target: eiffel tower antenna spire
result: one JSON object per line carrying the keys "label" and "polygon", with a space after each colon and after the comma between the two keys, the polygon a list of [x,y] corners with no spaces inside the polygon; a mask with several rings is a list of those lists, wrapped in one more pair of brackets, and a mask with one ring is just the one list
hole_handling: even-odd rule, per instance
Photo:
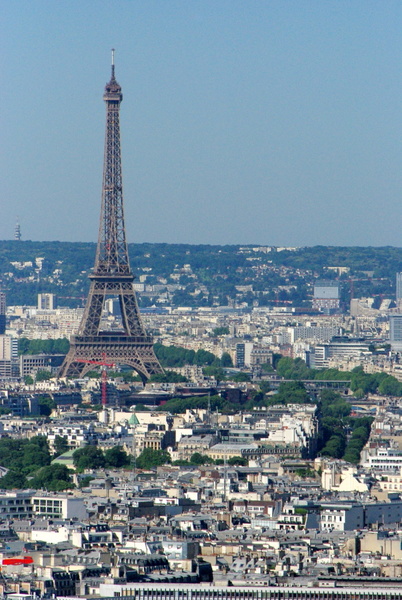
{"label": "eiffel tower antenna spire", "polygon": [[111,53],[111,76],[113,80],[115,77],[115,65],[114,58],[115,50],[116,49],[112,48]]}
{"label": "eiffel tower antenna spire", "polygon": [[[94,270],[90,277],[90,288],[82,320],[77,333],[70,341],[70,349],[60,369],[59,377],[80,377],[90,370],[94,361],[128,365],[138,372],[144,381],[152,375],[163,371],[154,353],[152,338],[146,334],[140,315],[133,285],[134,276],[130,267],[125,231],[121,160],[119,111],[123,97],[121,88],[115,78],[113,48],[111,78],[105,87],[103,98],[106,105],[106,125],[101,212],[97,247]],[[102,322],[102,314],[105,302],[108,297],[118,297],[122,322],[122,331],[108,330]]]}

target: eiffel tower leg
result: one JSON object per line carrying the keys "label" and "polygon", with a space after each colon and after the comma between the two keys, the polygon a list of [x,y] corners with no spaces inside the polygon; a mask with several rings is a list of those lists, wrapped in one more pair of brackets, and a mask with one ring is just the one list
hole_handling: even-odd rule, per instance
{"label": "eiffel tower leg", "polygon": [[105,333],[95,337],[78,336],[72,336],[70,349],[59,372],[59,377],[82,377],[89,371],[93,369],[93,362],[105,362],[113,364],[123,364],[132,367],[141,377],[144,381],[148,379],[154,374],[164,373],[154,352],[152,339],[147,336],[134,337],[130,336]]}
{"label": "eiffel tower leg", "polygon": [[68,377],[73,378],[78,378],[82,377],[83,372],[86,365],[84,362],[77,362],[75,349],[72,342],[69,351],[65,358],[61,367],[59,371],[58,376],[60,378]]}
{"label": "eiffel tower leg", "polygon": [[130,335],[139,335],[144,334],[140,317],[136,296],[133,294],[132,285],[130,287],[124,286],[119,297],[123,326]]}

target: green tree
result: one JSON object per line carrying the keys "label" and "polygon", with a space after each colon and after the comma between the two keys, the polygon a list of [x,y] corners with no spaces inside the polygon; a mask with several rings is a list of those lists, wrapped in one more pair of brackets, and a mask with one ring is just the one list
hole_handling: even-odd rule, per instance
{"label": "green tree", "polygon": [[137,467],[141,469],[148,469],[157,467],[171,462],[171,458],[168,452],[161,450],[156,450],[149,448],[145,448],[142,452],[137,458],[136,461]]}
{"label": "green tree", "polygon": [[28,375],[24,377],[24,383],[27,385],[32,385],[34,382],[34,380],[32,376],[30,375]]}
{"label": "green tree", "polygon": [[333,417],[337,419],[341,419],[348,416],[351,410],[350,405],[344,400],[340,394],[331,390],[322,390],[320,396],[320,406],[323,417]]}
{"label": "green tree", "polygon": [[200,453],[196,452],[197,453],[193,453],[190,459],[190,463],[194,465],[202,465],[207,464],[212,462],[212,459],[209,457]]}
{"label": "green tree", "polygon": [[90,482],[94,479],[91,475],[86,475],[88,476],[81,477],[79,480],[79,488],[81,489],[89,486]]}
{"label": "green tree", "polygon": [[51,379],[53,376],[51,372],[46,370],[39,370],[36,374],[35,380],[38,382],[45,381]]}
{"label": "green tree", "polygon": [[287,357],[281,357],[276,366],[277,373],[282,377],[286,379],[293,379],[297,380],[310,379],[314,379],[312,370],[308,368],[306,364],[302,359],[298,358],[294,359]]}
{"label": "green tree", "polygon": [[52,410],[56,408],[56,405],[53,399],[48,396],[40,396],[39,399],[39,403],[38,401],[39,406],[40,414],[46,416],[50,416]]}
{"label": "green tree", "polygon": [[220,362],[214,354],[208,351],[206,351],[202,349],[198,349],[195,354],[194,360],[194,364],[201,365],[199,366],[208,365],[212,365],[214,362],[214,366],[220,366]]}
{"label": "green tree", "polygon": [[391,396],[402,396],[402,385],[395,377],[391,376],[386,376],[380,383],[378,387],[378,394],[382,395]]}
{"label": "green tree", "polygon": [[55,464],[41,468],[29,482],[29,486],[35,489],[44,489],[50,491],[63,491],[75,487],[72,481],[68,467],[65,465]]}
{"label": "green tree", "polygon": [[28,484],[26,476],[20,472],[15,470],[9,470],[4,477],[0,478],[0,489],[26,489],[28,486]]}
{"label": "green tree", "polygon": [[186,377],[174,371],[167,370],[163,373],[155,374],[150,377],[150,382],[171,383],[176,383],[187,382],[188,380]]}
{"label": "green tree", "polygon": [[353,430],[352,434],[346,446],[343,458],[345,461],[357,464],[360,460],[360,455],[363,448],[369,439],[371,428],[372,418],[364,418],[360,419],[349,420]]}
{"label": "green tree", "polygon": [[250,382],[251,380],[251,378],[249,374],[248,373],[240,372],[238,373],[237,373],[233,376],[231,378],[232,381],[237,382]]}
{"label": "green tree", "polygon": [[[213,395],[208,400],[208,396],[184,398],[174,398],[169,400],[164,404],[157,408],[158,411],[169,412],[176,414],[184,413],[188,409],[208,409],[208,402],[212,411],[218,410],[223,412],[228,407],[228,403],[218,395]],[[229,408],[236,410],[230,403]]]}
{"label": "green tree", "polygon": [[343,457],[343,460],[354,464],[358,464],[360,460],[360,453],[359,449],[347,448]]}
{"label": "green tree", "polygon": [[262,393],[265,394],[269,392],[271,388],[269,381],[264,381],[264,380],[260,382],[259,386]]}
{"label": "green tree", "polygon": [[302,404],[310,402],[310,398],[308,393],[305,388],[303,383],[299,381],[292,381],[288,382],[284,382],[280,384],[277,394],[276,394],[269,399],[270,404],[286,404],[291,403]]}
{"label": "green tree", "polygon": [[343,456],[345,448],[345,440],[344,436],[336,435],[332,435],[322,450],[321,453],[322,456],[329,456],[335,458],[340,458]]}
{"label": "green tree", "polygon": [[54,445],[55,456],[59,456],[69,450],[68,441],[66,437],[57,435],[55,438]]}
{"label": "green tree", "polygon": [[228,462],[228,465],[233,466],[247,466],[248,464],[248,460],[245,458],[240,456],[236,456],[234,457],[230,457],[227,462]]}
{"label": "green tree", "polygon": [[224,352],[221,357],[220,362],[221,360],[221,367],[224,368],[228,368],[233,367],[233,363],[232,358],[229,353],[225,352]]}
{"label": "green tree", "polygon": [[29,443],[24,446],[23,450],[22,463],[28,473],[44,465],[48,465],[50,461],[50,455],[48,449],[42,449],[37,445],[33,443]]}
{"label": "green tree", "polygon": [[122,376],[124,381],[129,383],[132,382],[139,382],[141,381],[141,377],[134,371],[130,372],[125,372],[121,373],[121,377]]}
{"label": "green tree", "polygon": [[209,366],[207,367],[203,367],[203,374],[208,377],[212,377],[216,379],[218,383],[225,380],[226,379],[224,370],[219,367]]}
{"label": "green tree", "polygon": [[212,335],[215,337],[217,337],[225,335],[229,335],[229,327],[223,326],[221,327],[217,327],[212,331]]}
{"label": "green tree", "polygon": [[83,447],[76,450],[73,454],[73,458],[74,464],[78,471],[83,471],[87,469],[97,469],[102,468],[106,465],[105,457],[102,450],[92,445],[88,445]]}
{"label": "green tree", "polygon": [[43,353],[48,354],[67,354],[69,347],[69,341],[65,338],[42,340],[43,339],[30,340],[26,338],[20,338],[18,342],[18,352],[20,355],[31,354],[39,354]]}
{"label": "green tree", "polygon": [[119,446],[114,447],[109,449],[105,451],[105,455],[106,467],[119,468],[130,465],[130,458],[126,452]]}
{"label": "green tree", "polygon": [[28,338],[22,337],[18,339],[18,353],[19,355],[28,354],[29,345],[30,341]]}
{"label": "green tree", "polygon": [[14,471],[27,475],[41,467],[50,464],[51,459],[47,439],[43,436],[36,436],[28,440],[4,438],[0,439],[0,464]]}

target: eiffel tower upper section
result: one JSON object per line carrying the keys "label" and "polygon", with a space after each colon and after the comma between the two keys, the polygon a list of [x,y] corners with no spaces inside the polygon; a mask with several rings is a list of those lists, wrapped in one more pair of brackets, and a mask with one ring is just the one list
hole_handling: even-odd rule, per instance
{"label": "eiffel tower upper section", "polygon": [[107,106],[103,181],[102,194],[102,202],[98,243],[94,272],[93,277],[111,276],[115,275],[132,277],[129,262],[125,233],[123,203],[119,111],[123,97],[121,88],[115,78],[114,54],[112,57],[112,68],[111,79],[106,85],[103,98]]}
{"label": "eiffel tower upper section", "polygon": [[[60,370],[59,376],[81,376],[90,369],[94,362],[125,364],[131,366],[145,379],[163,371],[153,351],[152,338],[146,334],[140,315],[133,285],[134,276],[130,268],[125,231],[123,201],[120,136],[119,110],[122,99],[122,90],[115,77],[114,52],[112,50],[112,66],[111,79],[106,85],[103,98],[106,104],[106,126],[101,214],[98,241],[94,270],[90,277],[90,288],[82,320],[76,336],[71,336],[70,349]],[[122,323],[122,331],[102,330],[102,314],[106,297],[118,297]]]}

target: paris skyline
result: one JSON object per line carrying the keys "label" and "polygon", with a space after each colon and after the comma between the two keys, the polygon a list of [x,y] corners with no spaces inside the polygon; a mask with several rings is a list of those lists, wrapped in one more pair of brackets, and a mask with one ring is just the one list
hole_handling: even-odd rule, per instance
{"label": "paris skyline", "polygon": [[399,2],[293,1],[144,2],[60,2],[23,0],[17,3],[2,2],[3,34],[1,41],[3,89],[1,178],[3,182],[0,239],[12,239],[18,215],[23,239],[42,240],[97,241],[102,178],[104,108],[101,94],[110,72],[110,48],[116,47],[116,77],[125,92],[121,110],[123,185],[128,242],[161,242],[288,245],[401,245],[402,149],[402,55],[402,6]]}

